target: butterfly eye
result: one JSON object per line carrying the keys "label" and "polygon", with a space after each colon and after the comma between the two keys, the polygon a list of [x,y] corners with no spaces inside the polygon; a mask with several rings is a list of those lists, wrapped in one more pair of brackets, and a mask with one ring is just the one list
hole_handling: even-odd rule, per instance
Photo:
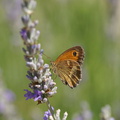
{"label": "butterfly eye", "polygon": [[76,56],[77,54],[77,52],[73,52],[73,56]]}

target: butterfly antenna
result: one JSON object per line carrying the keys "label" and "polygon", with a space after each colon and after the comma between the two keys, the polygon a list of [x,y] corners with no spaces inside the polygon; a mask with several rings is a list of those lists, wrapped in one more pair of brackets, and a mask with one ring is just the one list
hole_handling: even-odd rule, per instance
{"label": "butterfly antenna", "polygon": [[51,62],[53,60],[45,54],[43,53],[42,53],[45,57],[46,55],[46,58],[50,59]]}

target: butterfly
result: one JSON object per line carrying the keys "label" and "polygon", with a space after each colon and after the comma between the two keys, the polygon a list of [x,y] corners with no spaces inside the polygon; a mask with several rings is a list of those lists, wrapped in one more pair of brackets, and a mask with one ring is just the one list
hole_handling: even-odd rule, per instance
{"label": "butterfly", "polygon": [[78,85],[82,78],[82,70],[81,66],[82,66],[84,59],[84,49],[80,46],[77,46],[73,47],[67,50],[60,55],[55,61],[51,62],[52,66],[52,68],[53,72],[59,76],[61,80],[64,84],[70,86],[68,87],[73,88],[77,86]]}

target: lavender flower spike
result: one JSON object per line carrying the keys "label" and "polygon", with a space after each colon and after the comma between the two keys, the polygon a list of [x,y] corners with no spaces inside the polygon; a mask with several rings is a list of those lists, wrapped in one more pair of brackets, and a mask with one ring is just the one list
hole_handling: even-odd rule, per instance
{"label": "lavender flower spike", "polygon": [[28,90],[25,89],[26,93],[24,96],[25,98],[26,96],[26,100],[31,99],[38,102],[38,104],[47,102],[49,97],[53,96],[56,92],[57,94],[57,87],[55,87],[56,83],[52,80],[51,75],[50,69],[48,64],[44,64],[44,60],[42,59],[43,49],[41,49],[41,44],[39,44],[37,43],[39,35],[40,35],[40,31],[36,30],[36,27],[39,22],[37,20],[33,21],[31,19],[31,15],[37,4],[35,0],[24,0],[22,4],[22,8],[25,13],[26,14],[22,17],[22,21],[24,25],[25,26],[21,29],[20,33],[24,43],[25,47],[24,49],[23,47],[24,56],[26,63],[26,64],[29,69],[27,72],[27,77],[30,81],[29,87],[31,88],[32,92]]}
{"label": "lavender flower spike", "polygon": [[49,110],[45,112],[43,119],[46,120],[51,119],[49,120],[54,120],[50,111],[51,110]]}
{"label": "lavender flower spike", "polygon": [[[51,112],[49,110],[45,112],[44,117],[43,118],[44,120],[61,120],[61,118],[60,118],[60,109],[56,110],[56,114],[54,114],[54,118],[52,116]],[[65,112],[63,117],[62,120],[66,120],[67,119],[68,113],[67,112]],[[54,111],[54,108],[52,107],[53,112]],[[55,118],[55,119],[54,119]]]}

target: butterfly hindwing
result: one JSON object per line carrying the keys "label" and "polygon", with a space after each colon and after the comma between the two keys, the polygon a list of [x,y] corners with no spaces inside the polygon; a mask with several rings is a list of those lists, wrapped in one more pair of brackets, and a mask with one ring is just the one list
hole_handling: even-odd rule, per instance
{"label": "butterfly hindwing", "polygon": [[65,61],[61,61],[58,65],[57,67],[59,67],[59,71],[57,71],[58,76],[60,77],[63,82],[63,83],[68,84],[68,86],[72,87],[70,88],[76,87],[77,84],[79,84],[79,82],[81,79],[81,69],[79,63],[75,62],[77,61],[67,60],[63,60]]}

